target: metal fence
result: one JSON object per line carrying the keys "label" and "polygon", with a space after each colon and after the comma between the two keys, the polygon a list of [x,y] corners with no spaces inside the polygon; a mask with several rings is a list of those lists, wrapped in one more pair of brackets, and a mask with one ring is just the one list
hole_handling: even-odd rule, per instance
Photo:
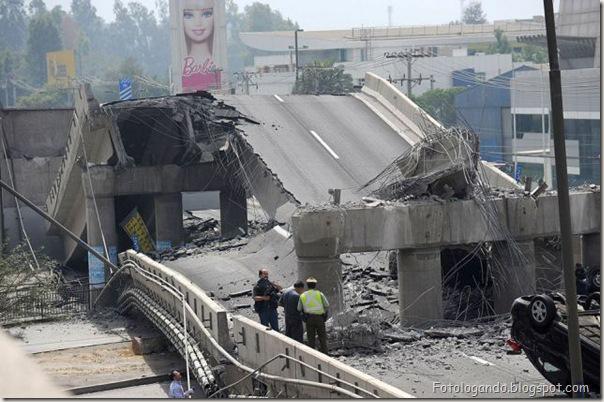
{"label": "metal fence", "polygon": [[39,285],[22,287],[15,289],[0,289],[0,325],[4,325],[22,321],[47,319],[52,318],[72,315],[89,311],[91,293],[88,284],[78,283],[68,283],[51,288]]}

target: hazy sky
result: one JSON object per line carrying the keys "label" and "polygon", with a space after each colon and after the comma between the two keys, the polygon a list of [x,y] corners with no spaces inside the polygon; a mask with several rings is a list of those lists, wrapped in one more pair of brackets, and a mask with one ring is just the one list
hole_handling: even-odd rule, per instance
{"label": "hazy sky", "polygon": [[[365,26],[386,26],[388,22],[387,7],[393,5],[393,25],[417,25],[447,23],[460,17],[460,0],[259,0],[278,10],[285,16],[291,18],[299,23],[302,28],[309,30],[347,28]],[[491,21],[495,19],[530,18],[534,15],[543,15],[543,0],[482,0],[483,9],[487,14],[487,18]],[[112,10],[113,0],[92,0],[101,16],[107,20],[113,20]],[[52,7],[59,4],[68,10],[71,0],[46,0],[47,6]],[[255,0],[235,0],[241,9]],[[156,0],[138,0],[147,6],[153,8]],[[559,0],[555,0],[556,10]],[[467,5],[471,0],[466,0]],[[123,0],[125,4],[129,0]]]}

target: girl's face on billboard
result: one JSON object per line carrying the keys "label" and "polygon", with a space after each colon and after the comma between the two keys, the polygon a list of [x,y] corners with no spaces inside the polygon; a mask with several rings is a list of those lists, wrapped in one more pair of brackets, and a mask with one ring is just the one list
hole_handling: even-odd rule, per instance
{"label": "girl's face on billboard", "polygon": [[204,42],[210,38],[213,32],[214,26],[214,0],[184,0],[183,16],[184,30],[187,37],[194,42],[199,43]]}

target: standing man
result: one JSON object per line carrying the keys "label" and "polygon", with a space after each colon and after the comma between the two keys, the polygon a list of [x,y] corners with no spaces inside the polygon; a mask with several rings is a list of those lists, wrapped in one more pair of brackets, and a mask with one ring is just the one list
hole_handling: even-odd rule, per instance
{"label": "standing man", "polygon": [[183,399],[189,397],[193,393],[193,389],[186,390],[185,392],[181,382],[182,378],[182,374],[177,370],[172,370],[169,375],[171,382],[169,390],[169,397],[173,399]]}
{"label": "standing man", "polygon": [[301,281],[297,281],[292,288],[287,289],[280,298],[279,303],[284,309],[285,314],[286,336],[287,336],[301,343],[303,342],[303,332],[304,334],[302,316],[301,311],[298,311],[298,306],[300,295],[304,293],[304,283]]}
{"label": "standing man", "polygon": [[271,328],[276,331],[279,331],[278,316],[277,310],[279,298],[279,293],[282,289],[282,287],[269,281],[269,270],[262,268],[264,269],[259,270],[259,279],[253,290],[254,308],[260,319],[261,324]]}
{"label": "standing man", "polygon": [[301,295],[298,305],[298,311],[303,312],[306,319],[306,323],[308,343],[311,348],[315,348],[316,335],[319,335],[320,351],[325,354],[328,354],[326,331],[325,323],[327,319],[327,311],[329,304],[324,294],[316,289],[317,281],[315,278],[311,277],[306,280],[308,290]]}

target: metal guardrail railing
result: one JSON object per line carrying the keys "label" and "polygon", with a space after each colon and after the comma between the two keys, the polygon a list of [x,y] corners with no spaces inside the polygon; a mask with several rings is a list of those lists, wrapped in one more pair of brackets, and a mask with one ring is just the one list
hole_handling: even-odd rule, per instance
{"label": "metal guardrail railing", "polygon": [[[251,377],[282,384],[289,384],[326,390],[325,395],[337,394],[353,398],[359,398],[363,394],[367,397],[378,397],[373,393],[346,381],[314,367],[293,357],[282,354],[278,354],[255,369],[244,364],[222,346],[214,336],[211,325],[202,321],[188,299],[184,304],[186,312],[185,316],[180,316],[180,306],[176,308],[175,302],[181,303],[176,291],[189,293],[194,291],[192,283],[185,284],[171,275],[165,275],[166,272],[156,272],[160,264],[154,263],[151,268],[145,266],[147,262],[139,255],[137,259],[135,253],[125,253],[120,256],[121,267],[108,283],[106,289],[108,289],[118,276],[129,272],[133,279],[138,277],[133,284],[140,289],[146,289],[149,294],[149,300],[153,300],[167,310],[178,323],[186,319],[189,328],[186,332],[195,339],[197,345],[201,346],[205,344],[218,353],[220,361],[225,361],[246,374],[245,378]],[[294,362],[303,365],[308,369],[319,373],[326,378],[331,378],[334,383],[325,383],[265,373],[262,369],[267,365],[277,360]],[[209,396],[215,396],[235,385],[231,384]],[[181,333],[177,342],[182,345],[183,334]],[[100,294],[98,300],[102,300],[104,294]],[[161,271],[170,269],[161,266]],[[343,388],[345,386],[353,390]]]}
{"label": "metal guardrail railing", "polygon": [[51,289],[43,285],[27,286],[16,289],[5,290],[0,289],[0,297],[2,304],[0,311],[0,325],[7,325],[16,322],[34,320],[41,320],[58,317],[73,315],[89,311],[90,303],[90,290],[88,284],[63,284],[55,288]]}
{"label": "metal guardrail railing", "polygon": [[493,33],[499,29],[508,34],[516,34],[545,33],[545,24],[537,22],[496,22],[492,24],[450,24],[411,26],[389,27],[372,27],[352,28],[350,34],[350,39],[363,40],[367,40],[385,38],[391,38],[425,36],[444,35],[457,35],[486,34]]}

